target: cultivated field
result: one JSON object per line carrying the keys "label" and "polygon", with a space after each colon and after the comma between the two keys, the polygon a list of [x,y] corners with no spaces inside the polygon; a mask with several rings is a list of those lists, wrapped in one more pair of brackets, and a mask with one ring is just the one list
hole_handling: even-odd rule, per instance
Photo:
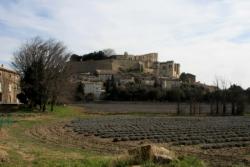
{"label": "cultivated field", "polygon": [[182,118],[174,117],[137,117],[115,116],[111,116],[103,118],[96,118],[77,120],[72,121],[65,126],[72,128],[74,132],[88,136],[93,135],[102,138],[111,138],[113,142],[127,141],[146,140],[156,143],[170,143],[174,145],[198,145],[204,149],[213,149],[231,147],[245,147],[250,146],[250,117],[205,117],[201,118],[197,117],[180,117]]}
{"label": "cultivated field", "polygon": [[[97,111],[97,108],[91,110],[89,106],[94,107],[94,104],[89,104],[79,107],[58,107],[54,113],[30,113],[25,111],[9,114],[3,114],[2,118],[12,120],[10,124],[3,126],[0,133],[0,166],[7,166],[34,166],[110,166],[114,160],[123,155],[130,149],[147,144],[153,144],[165,147],[175,152],[180,157],[192,156],[204,161],[209,166],[250,166],[250,116],[232,117],[233,116],[222,117],[194,116],[170,116],[164,112],[155,113],[156,110],[163,111],[164,107],[160,105],[158,106],[161,110],[156,109],[157,104],[151,104],[135,106],[136,104],[123,103],[117,108],[118,104],[113,106],[109,104],[111,108],[103,107],[104,110]],[[170,167],[182,167],[182,160],[179,163]],[[125,111],[126,107],[129,112],[113,113],[113,111]],[[147,166],[161,166],[156,164],[146,165]],[[141,112],[134,112],[139,108]],[[188,165],[194,162],[189,160]],[[124,164],[119,166],[129,166]],[[102,105],[100,103],[97,107]]]}

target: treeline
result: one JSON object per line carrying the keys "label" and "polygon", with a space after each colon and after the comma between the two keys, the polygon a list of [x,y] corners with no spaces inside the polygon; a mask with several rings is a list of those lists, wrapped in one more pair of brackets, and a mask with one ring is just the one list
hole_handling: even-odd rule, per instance
{"label": "treeline", "polygon": [[105,50],[90,52],[92,53],[85,54],[81,56],[74,54],[70,57],[70,61],[80,61],[95,60],[100,60],[109,59],[113,58],[113,55],[115,55],[115,51],[112,49],[103,49]]}
{"label": "treeline", "polygon": [[189,103],[189,110],[190,114],[195,114],[200,113],[200,104],[205,103],[210,104],[210,113],[213,115],[227,115],[229,110],[228,106],[230,106],[230,111],[232,115],[240,115],[244,114],[245,110],[246,103],[250,101],[250,88],[245,90],[241,87],[237,85],[233,85],[226,89],[221,89],[218,87],[213,91],[212,91],[201,85],[199,85],[184,83],[179,87],[174,88],[170,90],[163,89],[158,85],[150,86],[146,86],[139,83],[131,83],[124,85],[118,85],[115,81],[113,77],[105,83],[106,91],[105,96],[105,100],[122,101],[160,101],[175,102],[177,107],[177,114],[182,114],[181,107],[180,108],[181,103]]}

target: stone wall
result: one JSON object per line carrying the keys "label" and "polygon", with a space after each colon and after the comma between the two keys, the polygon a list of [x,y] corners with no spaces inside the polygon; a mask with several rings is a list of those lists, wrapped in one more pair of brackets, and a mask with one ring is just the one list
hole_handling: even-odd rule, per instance
{"label": "stone wall", "polygon": [[153,62],[157,62],[158,60],[158,53],[151,53],[140,55],[130,55],[125,52],[125,54],[123,55],[115,55],[113,56],[117,59],[126,59],[136,61],[140,61],[144,62],[148,61]]}
{"label": "stone wall", "polygon": [[153,62],[151,63],[156,62],[158,61],[158,54],[156,53],[148,53],[150,54],[138,55],[134,56],[133,59],[136,60],[146,62]]}
{"label": "stone wall", "polygon": [[104,60],[97,60],[99,61],[92,60],[80,62],[69,62],[70,70],[71,68],[72,73],[86,73],[88,72],[93,73],[98,69],[112,70],[113,69],[112,66],[112,61],[114,60],[108,59]]}
{"label": "stone wall", "polygon": [[126,71],[127,70],[138,70],[140,69],[139,62],[140,61],[128,60],[124,59],[118,60],[120,59],[115,59],[114,61],[113,59],[112,65],[112,69],[115,71],[119,71],[121,69]]}
{"label": "stone wall", "polygon": [[0,104],[0,113],[6,113],[15,112],[20,110],[21,107],[22,109],[23,105],[21,104]]}
{"label": "stone wall", "polygon": [[72,73],[88,73],[86,72],[95,73],[95,72],[97,69],[102,70],[111,70],[115,72],[117,72],[121,70],[121,69],[125,71],[128,70],[140,70],[139,61],[130,60],[126,59],[107,59],[105,60],[98,60],[96,61],[92,60],[80,62],[69,62],[70,70],[71,68]]}

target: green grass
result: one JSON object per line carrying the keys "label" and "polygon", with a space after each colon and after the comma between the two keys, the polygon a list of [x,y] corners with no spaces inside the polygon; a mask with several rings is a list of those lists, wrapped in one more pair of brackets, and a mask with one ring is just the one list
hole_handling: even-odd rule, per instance
{"label": "green grass", "polygon": [[11,126],[13,124],[13,120],[11,116],[7,116],[9,117],[0,117],[0,129],[4,127],[5,126]]}
{"label": "green grass", "polygon": [[55,106],[54,109],[54,111],[48,113],[53,117],[58,118],[65,118],[70,119],[82,117],[81,118],[87,117],[86,116],[80,108],[69,106]]}
{"label": "green grass", "polygon": [[170,167],[204,167],[206,166],[204,162],[200,160],[195,157],[190,156],[186,156],[186,157],[181,158],[178,160],[174,161],[170,163]]}
{"label": "green grass", "polygon": [[74,159],[64,159],[54,160],[42,159],[38,159],[40,160],[36,160],[31,164],[38,167],[54,167],[58,166],[63,167],[109,167],[110,163],[110,160],[94,159],[95,160],[85,159],[76,160]]}
{"label": "green grass", "polygon": [[71,107],[67,106],[55,106],[54,109],[54,111],[52,111],[49,113],[57,117],[71,117],[79,115],[80,114],[75,113],[75,112]]}

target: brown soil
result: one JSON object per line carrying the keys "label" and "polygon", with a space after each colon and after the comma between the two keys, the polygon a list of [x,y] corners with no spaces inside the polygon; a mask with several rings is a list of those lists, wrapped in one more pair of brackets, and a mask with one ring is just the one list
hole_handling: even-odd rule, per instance
{"label": "brown soil", "polygon": [[[35,127],[30,130],[26,131],[26,134],[35,139],[46,143],[53,144],[65,147],[65,146],[84,149],[88,151],[92,151],[96,153],[109,154],[122,154],[126,153],[128,149],[134,148],[140,145],[149,144],[151,143],[148,140],[140,141],[112,142],[112,139],[103,139],[98,137],[92,136],[85,136],[74,132],[69,128],[65,127],[66,122],[56,123],[56,124],[40,126]],[[163,146],[164,146],[176,152],[179,156],[186,155],[191,155],[196,156],[200,158],[206,162],[209,162],[210,166],[222,167],[231,166],[235,164],[243,164],[250,167],[250,147],[234,148],[213,149],[209,150],[203,150],[196,146],[172,146],[168,144],[157,144]]]}
{"label": "brown soil", "polygon": [[9,156],[7,150],[8,152],[9,148],[5,146],[0,145],[0,162],[4,162],[9,161]]}
{"label": "brown soil", "polygon": [[4,139],[8,138],[8,134],[6,130],[7,129],[0,128],[0,140],[3,139]]}
{"label": "brown soil", "polygon": [[141,143],[142,145],[142,142],[122,142],[116,143],[112,142],[112,139],[103,139],[93,136],[85,136],[74,132],[70,129],[68,128],[64,128],[65,123],[58,123],[56,124],[43,126],[39,126],[35,127],[30,130],[26,131],[26,132],[29,136],[39,140],[42,140],[43,142],[47,142],[51,144],[66,146],[71,147],[75,147],[85,149],[89,151],[93,151],[98,153],[115,154],[121,154],[125,153],[127,149],[132,148]]}
{"label": "brown soil", "polygon": [[174,151],[179,155],[193,155],[198,157],[206,162],[210,164],[210,166],[222,167],[229,166],[227,167],[241,164],[243,165],[250,166],[250,158],[249,160],[250,154],[250,147],[243,147],[239,148],[235,147],[233,148],[213,149],[207,150],[203,150],[198,147],[192,146],[188,146],[184,147],[171,147],[172,150],[176,150]]}

